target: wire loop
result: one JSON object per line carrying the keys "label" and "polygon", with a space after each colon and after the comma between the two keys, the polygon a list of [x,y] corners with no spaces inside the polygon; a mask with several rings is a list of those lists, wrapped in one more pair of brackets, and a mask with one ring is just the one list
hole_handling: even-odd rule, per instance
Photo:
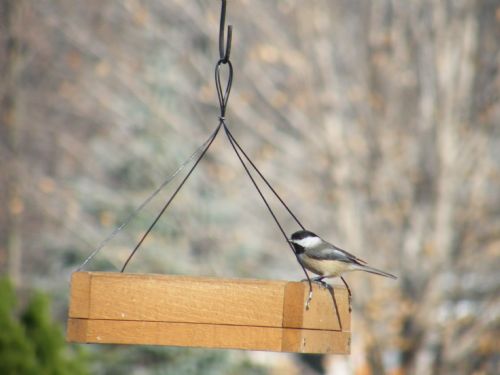
{"label": "wire loop", "polygon": [[[233,78],[233,67],[230,61],[224,62],[222,59],[217,62],[215,70],[215,79],[217,94],[219,102],[221,115],[220,116],[222,122],[225,118],[225,113],[229,96],[231,90]],[[224,91],[221,78],[221,67],[225,64],[228,68],[228,73],[226,85]]]}

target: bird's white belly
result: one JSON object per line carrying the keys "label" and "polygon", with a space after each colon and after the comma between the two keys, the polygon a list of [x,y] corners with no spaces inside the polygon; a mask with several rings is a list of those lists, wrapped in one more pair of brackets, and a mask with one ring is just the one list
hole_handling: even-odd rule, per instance
{"label": "bird's white belly", "polygon": [[350,263],[332,260],[318,260],[305,256],[301,256],[300,258],[305,268],[319,275],[327,277],[337,277],[346,272],[353,270]]}

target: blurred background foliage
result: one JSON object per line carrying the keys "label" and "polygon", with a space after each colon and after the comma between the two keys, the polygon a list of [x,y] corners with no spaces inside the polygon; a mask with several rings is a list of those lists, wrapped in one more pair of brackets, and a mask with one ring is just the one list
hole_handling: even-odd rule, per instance
{"label": "blurred background foliage", "polygon": [[89,373],[85,361],[85,357],[80,348],[66,346],[60,325],[53,322],[49,315],[48,300],[44,295],[38,293],[32,296],[28,301],[23,311],[17,311],[17,303],[13,288],[8,280],[4,279],[0,281],[0,321],[2,329],[0,331],[0,373],[6,374],[61,375],[67,374],[84,375]]}
{"label": "blurred background foliage", "polygon": [[[442,374],[491,374],[499,371],[500,161],[500,3],[496,0],[430,1],[229,0],[228,19],[234,26],[232,58],[236,73],[227,115],[230,127],[243,147],[308,228],[373,264],[399,275],[397,282],[359,274],[346,276],[354,292],[352,356],[299,359],[293,355],[143,347],[90,346],[82,358],[75,347],[63,348],[59,329],[54,328],[48,314],[46,297],[28,298],[36,288],[51,296],[53,320],[65,324],[69,275],[109,232],[205,140],[217,124],[218,109],[212,73],[217,57],[219,1],[115,1],[1,0],[0,15],[0,270],[13,282],[20,307],[16,310],[9,287],[3,286],[2,311],[2,350],[0,357],[10,356],[19,373],[30,373],[45,355],[85,373],[187,374],[208,373],[249,374],[271,373]],[[208,154],[131,263],[128,271],[288,279],[304,277],[223,136],[219,136]],[[176,185],[172,184],[153,201],[92,263],[88,269],[117,270]],[[288,233],[296,229],[289,217],[276,205]],[[47,340],[47,353],[37,352],[41,336]]]}

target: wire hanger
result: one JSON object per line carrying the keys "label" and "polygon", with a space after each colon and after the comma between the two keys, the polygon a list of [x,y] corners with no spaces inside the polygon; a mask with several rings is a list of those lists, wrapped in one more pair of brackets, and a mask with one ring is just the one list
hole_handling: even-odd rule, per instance
{"label": "wire hanger", "polygon": [[[301,263],[283,228],[252,174],[250,167],[254,170],[298,225],[303,229],[306,229],[264,176],[238,142],[230,130],[225,119],[227,105],[232,85],[234,72],[230,57],[232,37],[232,25],[228,25],[226,41],[224,41],[225,32],[226,0],[222,0],[219,33],[219,59],[215,66],[215,84],[220,108],[219,123],[207,140],[172,174],[126,219],[124,223],[114,230],[83,263],[77,270],[80,270],[120,231],[127,225],[144,206],[166,186],[173,180],[175,176],[193,160],[195,162],[174,192],[164,205],[151,224],[142,236],[122,266],[120,272],[124,272],[129,263],[151,231],[165,212],[203,158],[217,136],[222,127],[237,157],[283,236],[285,241],[292,251],[305,274],[309,285],[309,293],[306,305],[307,309],[312,296],[312,283],[307,271]],[[221,75],[221,70],[227,66],[227,80],[224,87]]]}

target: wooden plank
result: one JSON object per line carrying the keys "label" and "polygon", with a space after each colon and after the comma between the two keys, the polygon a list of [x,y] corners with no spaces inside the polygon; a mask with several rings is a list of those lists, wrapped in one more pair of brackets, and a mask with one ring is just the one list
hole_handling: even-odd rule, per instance
{"label": "wooden plank", "polygon": [[308,292],[308,283],[243,279],[226,279],[199,277],[163,275],[151,275],[91,272],[77,272],[72,277],[67,339],[72,342],[166,345],[314,353],[348,353],[350,344],[350,316],[347,291],[343,288],[334,288],[335,299],[339,308],[338,315],[330,291],[314,284],[314,295],[309,310],[303,309]]}
{"label": "wooden plank", "polygon": [[[259,280],[218,279],[212,278],[164,275],[121,274],[113,273],[89,273],[91,281],[88,318],[93,319],[165,321],[172,322],[183,322],[246,325],[281,326],[284,290],[285,282],[272,282]],[[70,310],[70,317],[82,317],[83,313],[77,310],[85,303],[79,303]],[[77,294],[77,300],[83,296]],[[75,276],[80,279],[77,272]]]}
{"label": "wooden plank", "polygon": [[[73,318],[87,317],[93,319],[181,322],[277,327],[340,330],[339,320],[330,293],[325,289],[314,284],[314,297],[308,311],[303,308],[308,291],[307,283],[243,279],[225,279],[183,276],[106,273],[80,273],[73,274],[71,303],[69,316]],[[350,329],[347,293],[344,288],[335,288],[336,298],[344,332]]]}
{"label": "wooden plank", "polygon": [[[309,292],[308,284],[301,282],[288,282],[285,287],[285,292],[283,312],[283,327],[298,328],[350,331],[350,317],[348,293],[345,287],[332,287],[333,297],[330,291],[317,285],[313,285],[313,298],[307,311],[303,308]],[[339,310],[337,316],[336,304]]]}
{"label": "wooden plank", "polygon": [[240,326],[213,324],[203,324],[163,322],[69,319],[68,326],[68,341],[75,342],[117,344],[135,344],[181,346],[272,351],[278,351],[308,353],[327,353],[348,354],[350,350],[350,334],[346,332],[265,327]]}
{"label": "wooden plank", "polygon": [[280,351],[286,352],[309,353],[342,354],[350,354],[350,332],[331,331],[325,330],[293,329],[283,329],[282,347]]}
{"label": "wooden plank", "polygon": [[71,290],[69,312],[69,317],[80,318],[88,318],[89,316],[91,298],[90,297],[90,287],[91,273],[83,272],[76,272],[72,274],[71,285]]}

